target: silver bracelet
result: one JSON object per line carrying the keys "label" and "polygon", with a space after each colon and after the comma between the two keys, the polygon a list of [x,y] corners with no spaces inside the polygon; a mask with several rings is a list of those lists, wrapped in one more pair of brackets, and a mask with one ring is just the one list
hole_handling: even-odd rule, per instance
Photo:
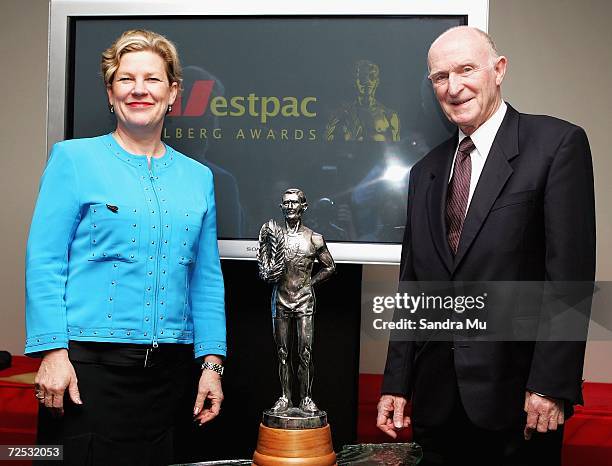
{"label": "silver bracelet", "polygon": [[221,376],[223,375],[224,371],[224,366],[214,363],[206,361],[202,364],[201,368],[202,370],[206,369],[211,370],[217,373]]}

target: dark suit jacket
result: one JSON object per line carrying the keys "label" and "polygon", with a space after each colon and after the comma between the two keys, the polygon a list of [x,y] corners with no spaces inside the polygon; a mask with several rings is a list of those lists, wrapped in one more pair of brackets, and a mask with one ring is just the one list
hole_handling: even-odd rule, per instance
{"label": "dark suit jacket", "polygon": [[[435,148],[412,168],[409,181],[408,213],[401,260],[400,281],[593,281],[595,270],[595,223],[592,160],[586,133],[579,127],[553,117],[521,114],[508,105],[506,114],[492,146],[468,209],[456,256],[452,256],[446,237],[445,213],[448,181],[454,152],[457,144],[457,135]],[[413,405],[412,417],[415,423],[428,426],[442,424],[451,412],[457,387],[468,416],[478,426],[489,429],[509,428],[524,422],[524,395],[526,389],[569,401],[568,405],[581,402],[581,381],[585,343],[562,341],[519,342],[515,341],[475,341],[460,345],[437,341],[390,341],[382,392],[412,397]]]}

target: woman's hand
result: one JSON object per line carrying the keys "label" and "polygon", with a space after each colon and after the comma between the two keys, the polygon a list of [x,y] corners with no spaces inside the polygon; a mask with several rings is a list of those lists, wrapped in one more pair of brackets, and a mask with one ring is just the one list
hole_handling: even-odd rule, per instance
{"label": "woman's hand", "polygon": [[38,398],[40,403],[49,408],[56,414],[63,415],[64,411],[63,400],[66,389],[68,389],[70,399],[76,404],[83,404],[80,398],[75,370],[68,357],[68,353],[66,349],[58,349],[47,352],[43,358],[35,380],[36,397]]}
{"label": "woman's hand", "polygon": [[[221,383],[221,377],[217,372],[208,369],[204,369],[199,380],[198,391],[194,406],[194,421],[199,422],[200,426],[216,417],[219,413],[223,399],[223,395]],[[220,358],[210,359],[210,362],[219,364],[222,362]],[[205,359],[209,362],[209,356]]]}

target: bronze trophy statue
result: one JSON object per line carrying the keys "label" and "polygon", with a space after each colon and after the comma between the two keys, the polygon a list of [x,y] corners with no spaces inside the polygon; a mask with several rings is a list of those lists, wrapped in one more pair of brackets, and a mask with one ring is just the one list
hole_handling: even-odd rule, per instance
{"label": "bronze trophy statue", "polygon": [[[281,207],[285,220],[284,228],[280,226],[273,220],[266,222],[260,230],[258,260],[260,277],[273,285],[271,304],[274,336],[278,358],[281,395],[271,409],[264,411],[257,448],[253,460],[254,465],[278,464],[284,458],[291,458],[292,464],[301,456],[305,459],[305,465],[316,459],[316,464],[334,466],[336,459],[331,442],[331,436],[326,413],[318,409],[312,398],[313,365],[312,352],[315,303],[314,286],[330,277],[335,271],[335,264],[322,236],[302,224],[302,216],[308,206],[304,193],[298,189],[287,189],[282,197]],[[292,396],[291,348],[293,332],[297,338],[297,348],[299,363],[297,372],[299,403],[294,407]],[[313,264],[318,260],[322,268],[312,277]]]}

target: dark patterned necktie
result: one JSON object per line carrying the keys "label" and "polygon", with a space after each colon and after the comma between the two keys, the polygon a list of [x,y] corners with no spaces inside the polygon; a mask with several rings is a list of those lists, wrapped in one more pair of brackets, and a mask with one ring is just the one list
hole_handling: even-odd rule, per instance
{"label": "dark patterned necktie", "polygon": [[455,161],[452,178],[449,184],[446,209],[447,235],[448,242],[453,253],[456,255],[466,213],[469,194],[472,165],[470,155],[475,146],[470,137],[466,137],[460,142]]}

